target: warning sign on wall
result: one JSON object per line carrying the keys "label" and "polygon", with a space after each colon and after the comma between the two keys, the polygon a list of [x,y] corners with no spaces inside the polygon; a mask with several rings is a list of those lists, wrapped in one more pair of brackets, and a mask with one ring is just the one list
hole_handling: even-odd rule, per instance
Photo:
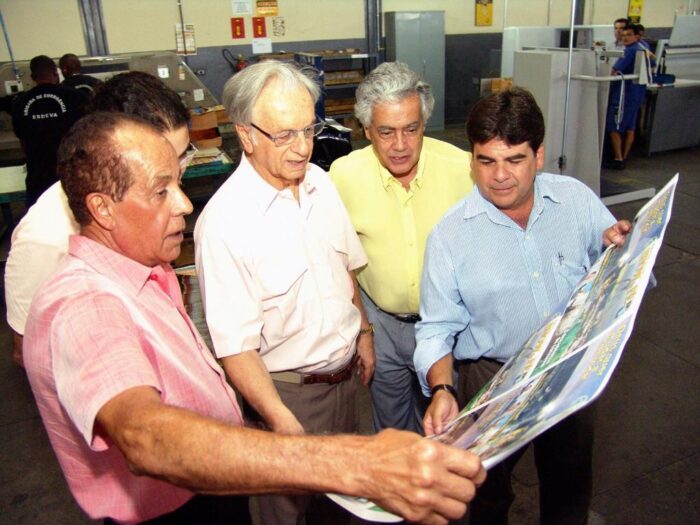
{"label": "warning sign on wall", "polygon": [[235,17],[231,19],[232,39],[241,39],[245,38],[245,32],[244,17]]}
{"label": "warning sign on wall", "polygon": [[628,13],[628,17],[631,22],[636,24],[641,22],[642,11],[643,7],[643,0],[629,0]]}
{"label": "warning sign on wall", "polygon": [[266,22],[265,17],[252,17],[253,33],[253,38],[259,38],[267,36],[266,31]]}
{"label": "warning sign on wall", "polygon": [[256,0],[256,14],[259,16],[279,16],[278,4],[278,0]]}
{"label": "warning sign on wall", "polygon": [[493,26],[493,0],[475,0],[475,26]]}

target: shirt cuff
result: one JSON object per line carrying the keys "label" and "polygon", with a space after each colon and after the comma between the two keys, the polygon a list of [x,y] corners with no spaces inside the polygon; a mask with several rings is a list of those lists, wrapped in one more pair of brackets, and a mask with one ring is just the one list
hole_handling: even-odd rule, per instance
{"label": "shirt cuff", "polygon": [[431,390],[428,383],[427,376],[430,369],[434,364],[445,356],[451,353],[451,348],[443,341],[437,338],[431,338],[419,342],[414,353],[414,365],[421,387],[423,394],[427,397],[431,397]]}

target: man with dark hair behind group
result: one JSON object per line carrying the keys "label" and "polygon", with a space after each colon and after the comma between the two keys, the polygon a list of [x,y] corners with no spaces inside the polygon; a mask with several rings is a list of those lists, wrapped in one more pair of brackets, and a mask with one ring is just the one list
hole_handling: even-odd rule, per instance
{"label": "man with dark hair behind group", "polygon": [[623,32],[627,27],[629,22],[627,18],[619,18],[614,21],[614,36],[615,40],[613,48],[615,50],[624,50],[625,45],[623,41]]}
{"label": "man with dark hair behind group", "polygon": [[15,134],[20,140],[21,146],[26,158],[27,169],[26,188],[26,204],[28,209],[47,188],[56,182],[56,154],[60,141],[71,126],[81,115],[81,97],[77,91],[60,85],[58,71],[52,59],[45,55],[40,55],[33,58],[30,62],[31,77],[37,85],[27,92],[17,96],[13,103],[12,121]]}
{"label": "man with dark hair behind group", "polygon": [[95,89],[103,82],[92,76],[81,73],[82,64],[79,58],[75,54],[69,53],[63,55],[59,61],[59,66],[64,77],[62,85],[73,88],[81,92],[84,96],[85,100],[89,100],[94,94]]}
{"label": "man with dark hair behind group", "polygon": [[[439,433],[458,413],[458,403],[466,404],[570,294],[603,250],[604,245],[622,244],[631,227],[628,221],[617,222],[600,200],[588,187],[573,178],[538,172],[543,166],[544,118],[532,95],[524,89],[516,88],[483,98],[474,107],[467,121],[467,134],[472,146],[472,170],[477,188],[445,215],[428,237],[421,291],[421,321],[417,323],[415,367],[426,395],[435,392],[424,419],[425,434]],[[535,457],[540,483],[540,520],[543,525],[584,525],[587,519],[592,480],[593,409],[576,412],[534,440]],[[488,479],[475,499],[470,510],[470,524],[506,525],[513,494],[509,476],[526,448],[490,469]],[[457,392],[452,385],[453,359],[461,360]]]}

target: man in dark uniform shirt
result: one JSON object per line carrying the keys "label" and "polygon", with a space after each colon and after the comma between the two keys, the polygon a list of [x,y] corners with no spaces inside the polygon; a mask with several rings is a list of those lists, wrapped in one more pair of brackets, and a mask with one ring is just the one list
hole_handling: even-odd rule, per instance
{"label": "man in dark uniform shirt", "polygon": [[81,95],[74,89],[58,85],[59,78],[56,66],[52,59],[44,55],[33,57],[30,63],[31,77],[37,85],[26,93],[19,94],[13,103],[12,118],[15,133],[19,139],[27,161],[26,198],[27,207],[31,206],[46,189],[56,181],[56,153],[61,139],[72,125],[81,115]]}
{"label": "man in dark uniform shirt", "polygon": [[103,82],[92,76],[81,73],[81,61],[75,54],[69,53],[63,55],[59,61],[59,66],[64,77],[62,85],[74,88],[82,92],[89,99],[94,93],[95,88]]}

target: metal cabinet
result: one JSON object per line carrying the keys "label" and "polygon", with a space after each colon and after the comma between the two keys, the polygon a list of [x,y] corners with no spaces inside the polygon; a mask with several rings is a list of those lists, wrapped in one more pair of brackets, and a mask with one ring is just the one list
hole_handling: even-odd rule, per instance
{"label": "metal cabinet", "polygon": [[385,12],[386,41],[385,46],[387,61],[400,61],[405,63],[412,69],[418,73],[431,85],[435,99],[435,109],[425,128],[432,131],[444,129],[445,111],[445,44],[444,11],[422,11],[420,12]]}

